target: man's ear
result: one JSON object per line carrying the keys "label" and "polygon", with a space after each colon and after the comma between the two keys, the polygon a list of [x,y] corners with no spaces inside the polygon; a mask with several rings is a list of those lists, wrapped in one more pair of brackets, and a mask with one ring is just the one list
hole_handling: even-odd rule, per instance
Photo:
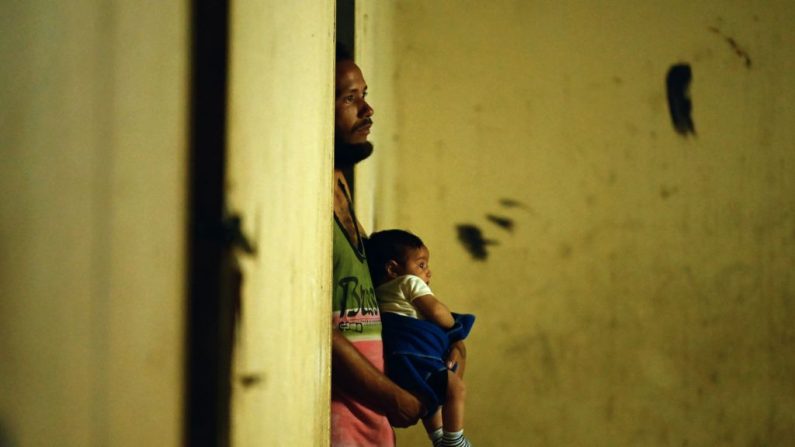
{"label": "man's ear", "polygon": [[393,279],[400,276],[400,265],[394,260],[390,260],[386,263],[385,268],[386,272],[389,279]]}

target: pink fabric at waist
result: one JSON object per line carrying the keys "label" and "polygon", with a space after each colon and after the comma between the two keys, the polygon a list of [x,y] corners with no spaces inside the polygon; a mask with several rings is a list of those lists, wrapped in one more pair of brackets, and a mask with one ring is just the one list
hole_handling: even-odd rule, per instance
{"label": "pink fabric at waist", "polygon": [[[394,433],[386,417],[361,403],[356,401],[349,395],[340,390],[332,387],[331,414],[331,447],[395,447]],[[383,346],[380,340],[354,342],[354,346],[379,370],[383,372]]]}

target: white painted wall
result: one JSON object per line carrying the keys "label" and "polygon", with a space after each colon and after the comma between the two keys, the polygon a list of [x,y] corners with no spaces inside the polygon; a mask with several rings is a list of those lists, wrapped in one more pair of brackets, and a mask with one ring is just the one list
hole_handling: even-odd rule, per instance
{"label": "white painted wall", "polygon": [[0,394],[0,446],[180,445],[182,433],[184,283],[188,18],[187,4],[175,2],[158,3],[156,7],[120,1],[53,2],[35,0],[0,3],[0,188]]}
{"label": "white painted wall", "polygon": [[[243,274],[242,316],[236,346],[233,385],[233,443],[237,446],[324,446],[329,442],[331,273],[333,92],[334,42],[334,2],[241,1],[232,3],[228,189],[230,211],[242,215],[244,229],[259,249],[255,256],[239,256]],[[259,377],[257,384],[244,387],[242,377]]]}

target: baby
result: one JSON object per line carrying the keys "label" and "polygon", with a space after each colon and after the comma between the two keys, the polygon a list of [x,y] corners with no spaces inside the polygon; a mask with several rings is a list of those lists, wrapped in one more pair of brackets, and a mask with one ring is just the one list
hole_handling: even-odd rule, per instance
{"label": "baby", "polygon": [[449,369],[446,362],[451,344],[467,337],[475,316],[452,314],[445,305],[434,296],[429,286],[431,274],[428,249],[417,236],[402,230],[387,230],[372,234],[366,244],[366,254],[382,318],[385,362],[386,373],[396,384],[414,393],[422,400],[428,411],[422,422],[435,447],[472,446],[463,433],[465,390],[463,380],[463,369],[455,365]]}

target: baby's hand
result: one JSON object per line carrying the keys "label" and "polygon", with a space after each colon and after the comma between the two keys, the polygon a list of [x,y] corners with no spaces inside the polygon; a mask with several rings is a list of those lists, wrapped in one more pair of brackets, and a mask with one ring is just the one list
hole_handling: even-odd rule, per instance
{"label": "baby's hand", "polygon": [[461,377],[463,377],[464,368],[466,363],[466,348],[464,343],[462,340],[454,343],[451,347],[450,353],[447,360],[447,368],[456,373]]}

